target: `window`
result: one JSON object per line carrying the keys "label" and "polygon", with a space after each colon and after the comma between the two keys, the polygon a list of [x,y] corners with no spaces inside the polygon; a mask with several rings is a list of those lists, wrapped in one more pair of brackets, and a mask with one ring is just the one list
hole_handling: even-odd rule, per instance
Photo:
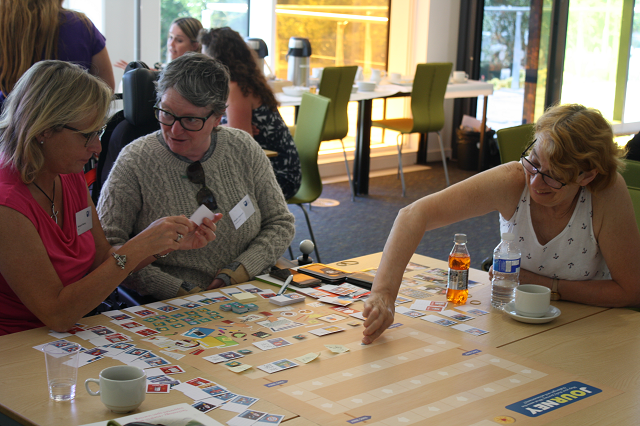
{"label": "window", "polygon": [[[368,0],[364,1],[344,0],[335,0],[330,3],[324,0],[307,0],[304,5],[300,0],[278,0],[276,8],[276,17],[277,33],[275,55],[277,78],[287,79],[287,62],[288,42],[291,37],[301,37],[309,39],[312,51],[310,62],[310,69],[331,66],[356,65],[362,67],[364,78],[368,79],[372,69],[387,70],[387,46],[389,22],[389,0]],[[353,150],[355,145],[357,106],[356,102],[351,102],[348,107],[349,115],[349,133],[344,142],[347,150]],[[342,152],[340,141],[322,142],[321,153]],[[372,131],[372,148],[381,142],[382,131]],[[374,104],[374,117],[382,116],[383,100]],[[287,117],[292,115],[283,111],[283,116],[290,122]]]}

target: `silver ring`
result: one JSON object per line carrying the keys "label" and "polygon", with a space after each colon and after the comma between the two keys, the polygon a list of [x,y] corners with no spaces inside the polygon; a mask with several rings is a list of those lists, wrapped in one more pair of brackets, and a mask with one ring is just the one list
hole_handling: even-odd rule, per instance
{"label": "silver ring", "polygon": [[183,237],[183,235],[179,233],[177,235],[177,239],[174,241],[179,242]]}

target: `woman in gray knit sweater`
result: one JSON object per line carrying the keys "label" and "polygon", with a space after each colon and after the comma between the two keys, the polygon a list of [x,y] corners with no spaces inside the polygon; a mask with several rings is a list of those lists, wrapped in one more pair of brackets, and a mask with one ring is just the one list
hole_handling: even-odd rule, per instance
{"label": "woman in gray knit sweater", "polygon": [[159,217],[174,215],[190,216],[202,203],[217,215],[217,239],[203,248],[184,253],[179,251],[158,254],[156,261],[128,278],[123,284],[142,294],[164,299],[246,281],[268,270],[284,252],[292,240],[295,232],[293,215],[289,212],[270,163],[260,146],[245,131],[217,126],[225,110],[229,89],[229,78],[225,67],[215,60],[203,54],[188,53],[171,62],[159,77],[156,111],[161,130],[138,139],[122,150],[102,190],[97,210],[108,239],[112,244],[125,242]]}

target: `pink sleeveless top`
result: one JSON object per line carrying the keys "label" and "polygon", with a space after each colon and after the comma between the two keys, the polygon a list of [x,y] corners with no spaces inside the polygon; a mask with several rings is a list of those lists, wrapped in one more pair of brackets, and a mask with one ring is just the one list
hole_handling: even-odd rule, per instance
{"label": "pink sleeveless top", "polygon": [[[82,173],[65,175],[61,175],[64,214],[65,222],[62,230],[55,222],[36,202],[26,185],[21,181],[19,173],[12,166],[0,167],[0,205],[6,206],[19,212],[30,220],[41,238],[50,260],[64,286],[79,280],[88,273],[95,257],[95,243],[91,231],[87,231],[80,235],[77,234],[76,213],[88,207],[87,187]],[[0,275],[0,335],[12,333],[42,326],[42,322],[27,309],[8,284],[2,275]],[[11,241],[2,241],[1,244],[11,244]],[[38,268],[39,264],[32,267]]]}

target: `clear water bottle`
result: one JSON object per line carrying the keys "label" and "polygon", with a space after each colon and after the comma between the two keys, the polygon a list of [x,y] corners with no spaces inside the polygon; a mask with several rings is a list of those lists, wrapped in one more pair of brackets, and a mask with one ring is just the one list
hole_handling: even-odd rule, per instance
{"label": "clear water bottle", "polygon": [[521,250],[515,239],[515,235],[511,233],[503,233],[501,243],[494,249],[493,256],[493,269],[492,290],[491,305],[498,308],[514,300],[515,290],[519,283],[519,277],[521,258]]}

